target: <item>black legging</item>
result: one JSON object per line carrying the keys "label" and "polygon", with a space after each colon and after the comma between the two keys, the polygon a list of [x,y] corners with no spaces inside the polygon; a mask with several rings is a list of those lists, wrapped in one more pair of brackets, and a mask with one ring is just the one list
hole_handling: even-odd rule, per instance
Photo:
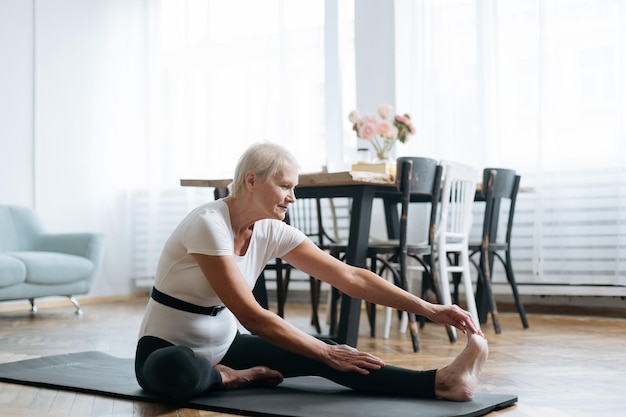
{"label": "black legging", "polygon": [[[344,372],[336,370],[318,361],[279,348],[254,335],[238,334],[220,364],[235,369],[244,369],[262,365],[279,372],[285,377],[305,376],[310,375],[321,376],[344,386],[357,390],[387,394],[409,395],[414,397],[435,398],[435,378],[436,370],[420,371],[409,370],[389,365],[365,375],[354,372]],[[176,346],[162,339],[150,336],[143,336],[138,343],[135,364],[135,371],[138,382],[147,391],[167,396],[180,400],[187,400],[215,387],[221,383],[220,373],[211,366],[208,360],[194,354],[190,348],[183,346]],[[323,340],[327,343],[334,344],[329,340]]]}

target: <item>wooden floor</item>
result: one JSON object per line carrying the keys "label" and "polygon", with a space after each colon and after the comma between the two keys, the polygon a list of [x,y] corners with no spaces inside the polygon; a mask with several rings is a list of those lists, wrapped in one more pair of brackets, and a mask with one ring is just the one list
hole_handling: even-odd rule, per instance
{"label": "wooden floor", "polygon": [[[518,404],[500,412],[492,412],[490,416],[518,417],[523,416],[559,417],[572,416],[626,416],[626,319],[530,314],[530,328],[524,331],[516,314],[501,314],[503,333],[495,335],[489,321],[484,327],[490,346],[490,356],[483,373],[479,392],[516,394],[520,398]],[[42,301],[38,315],[32,318],[25,302],[23,310],[14,305],[0,310],[0,363],[48,355],[91,350],[98,350],[122,357],[133,357],[137,332],[146,299],[140,297],[135,299],[84,304],[84,316],[74,316],[71,304],[45,306]],[[0,415],[4,417],[41,416],[117,416],[165,417],[182,416],[227,416],[227,414],[185,409],[175,409],[152,404],[10,384],[0,383]],[[421,332],[422,352],[413,354],[408,336],[394,329],[390,339],[370,338],[368,326],[363,318],[358,348],[377,354],[388,363],[419,369],[440,367],[457,355],[463,347],[463,343],[450,344],[442,327],[429,322]],[[307,305],[289,305],[285,316],[298,327],[311,332],[308,320],[309,311]],[[382,327],[382,313],[378,322]]]}

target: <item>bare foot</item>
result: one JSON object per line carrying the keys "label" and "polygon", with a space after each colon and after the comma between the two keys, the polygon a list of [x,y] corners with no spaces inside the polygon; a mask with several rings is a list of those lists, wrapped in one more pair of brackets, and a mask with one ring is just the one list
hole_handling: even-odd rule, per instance
{"label": "bare foot", "polygon": [[221,365],[216,365],[215,369],[219,371],[222,378],[222,382],[220,388],[228,390],[250,386],[275,386],[279,384],[283,381],[283,377],[281,373],[264,366],[258,366],[246,369],[237,370]]}
{"label": "bare foot", "polygon": [[468,333],[468,339],[466,347],[453,362],[437,371],[435,382],[435,394],[439,397],[443,399],[455,401],[471,401],[477,384],[480,373],[488,355],[488,344],[486,339],[479,335]]}

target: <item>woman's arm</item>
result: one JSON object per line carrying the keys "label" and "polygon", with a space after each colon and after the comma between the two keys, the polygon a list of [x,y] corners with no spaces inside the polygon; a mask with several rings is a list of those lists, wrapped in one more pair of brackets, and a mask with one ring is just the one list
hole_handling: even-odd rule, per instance
{"label": "woman's arm", "polygon": [[455,305],[447,306],[430,303],[402,289],[364,268],[357,268],[340,261],[317,247],[312,241],[306,240],[282,258],[296,268],[329,284],[352,297],[362,299],[377,304],[391,307],[424,316],[438,323],[455,326],[463,332],[468,331],[482,335],[480,329],[476,327],[469,313]]}
{"label": "woman's arm", "polygon": [[234,259],[229,256],[212,256],[197,254],[192,254],[209,282],[226,307],[233,313],[245,328],[273,344],[285,349],[323,362],[336,369],[344,371],[354,371],[364,374],[384,366],[384,362],[371,354],[359,351],[346,345],[329,345],[312,336],[301,331],[272,312],[261,307],[257,302],[235,263]]}

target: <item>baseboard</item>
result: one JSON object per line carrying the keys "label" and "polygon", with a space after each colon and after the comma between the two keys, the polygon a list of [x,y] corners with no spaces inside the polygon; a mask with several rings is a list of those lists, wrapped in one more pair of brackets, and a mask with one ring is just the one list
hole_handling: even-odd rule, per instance
{"label": "baseboard", "polygon": [[[518,292],[522,295],[529,296],[571,296],[594,297],[626,297],[626,286],[612,285],[578,285],[556,284],[535,284],[517,283]],[[509,283],[492,283],[493,294],[511,294],[511,289]]]}
{"label": "baseboard", "polygon": [[[602,295],[547,295],[525,294],[520,288],[522,302],[527,313],[532,314],[564,314],[623,318],[626,317],[626,296]],[[83,307],[92,304],[97,304],[121,302],[140,302],[147,301],[148,293],[141,292],[136,294],[95,297],[77,297]],[[310,295],[307,283],[299,282],[290,288],[288,296],[288,303],[305,304],[310,303]],[[507,294],[503,286],[495,294],[498,310],[502,312],[516,312],[517,310],[509,289]],[[37,298],[36,304],[39,309],[65,307],[74,308],[68,298],[64,297]],[[30,311],[30,305],[27,299],[14,301],[0,302],[0,312],[23,311]],[[268,297],[270,302],[276,302],[276,294],[274,282],[268,282]],[[320,299],[321,304],[325,304],[328,290],[323,288]]]}
{"label": "baseboard", "polygon": [[[626,309],[622,307],[590,306],[580,305],[537,304],[524,303],[524,308],[527,314],[562,315],[589,316],[619,318],[623,319],[626,315]],[[497,306],[499,312],[516,313],[517,309],[515,303],[498,302]]]}
{"label": "baseboard", "polygon": [[[563,289],[551,288],[555,295],[548,295],[527,294],[520,290],[522,303],[527,313],[532,314],[556,314],[579,315],[626,318],[626,297],[618,295],[558,295],[567,292],[567,288]],[[502,286],[498,290],[494,289],[498,310],[502,312],[516,312],[517,308],[512,297],[510,287],[506,288]],[[306,304],[310,303],[310,295],[308,287],[300,283],[290,288],[287,299],[287,303],[299,303]],[[276,301],[276,291],[272,283],[268,283],[268,297],[271,303]],[[322,289],[321,304],[324,304],[327,296],[327,290]],[[611,293],[604,291],[600,293]],[[577,290],[573,289],[575,294]]]}
{"label": "baseboard", "polygon": [[[122,295],[95,297],[76,297],[80,303],[82,307],[95,304],[113,303],[118,302],[147,301],[147,294],[130,294],[128,295]],[[68,297],[43,297],[36,299],[36,305],[38,309],[66,307],[75,309]],[[30,311],[30,302],[26,299],[24,300],[17,300],[0,302],[0,312]]]}

